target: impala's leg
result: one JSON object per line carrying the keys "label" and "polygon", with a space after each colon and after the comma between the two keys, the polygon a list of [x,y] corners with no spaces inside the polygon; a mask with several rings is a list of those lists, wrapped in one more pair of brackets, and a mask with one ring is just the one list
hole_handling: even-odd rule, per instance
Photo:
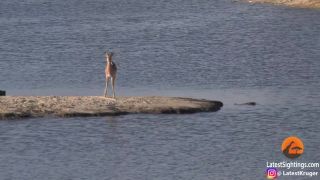
{"label": "impala's leg", "polygon": [[106,78],[106,83],[105,87],[104,96],[107,97],[107,96],[108,92],[107,94],[108,88],[109,77]]}
{"label": "impala's leg", "polygon": [[115,84],[115,77],[116,79],[115,75],[113,78],[112,76],[112,86],[113,94],[113,98],[115,98],[115,86],[114,88]]}

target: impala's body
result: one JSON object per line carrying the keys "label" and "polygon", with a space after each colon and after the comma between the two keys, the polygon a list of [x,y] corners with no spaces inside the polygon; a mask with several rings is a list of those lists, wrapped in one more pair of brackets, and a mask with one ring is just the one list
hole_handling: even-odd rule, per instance
{"label": "impala's body", "polygon": [[116,64],[112,61],[112,59],[113,53],[109,53],[107,52],[105,53],[106,63],[105,73],[106,79],[106,83],[105,87],[104,96],[107,97],[108,85],[110,79],[111,79],[112,85],[113,94],[113,98],[115,98],[115,88],[114,90],[116,76],[117,70]]}

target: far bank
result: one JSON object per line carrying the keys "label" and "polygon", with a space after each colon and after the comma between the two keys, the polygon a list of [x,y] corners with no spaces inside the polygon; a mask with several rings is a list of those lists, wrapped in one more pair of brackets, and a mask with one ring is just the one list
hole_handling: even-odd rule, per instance
{"label": "far bank", "polygon": [[271,3],[277,5],[284,5],[293,7],[304,8],[320,8],[320,0],[247,0],[248,2],[253,3]]}

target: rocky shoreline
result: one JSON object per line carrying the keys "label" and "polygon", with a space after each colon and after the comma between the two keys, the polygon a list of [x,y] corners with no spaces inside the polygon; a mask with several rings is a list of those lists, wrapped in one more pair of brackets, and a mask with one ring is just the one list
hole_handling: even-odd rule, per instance
{"label": "rocky shoreline", "polygon": [[81,117],[92,116],[108,116],[143,113],[150,114],[180,114],[202,112],[211,112],[219,110],[223,105],[223,103],[219,101],[213,101],[209,100],[175,97],[161,97],[157,96],[141,97],[117,97],[117,99],[107,98],[99,96],[4,96],[0,98],[0,119],[7,119],[24,118],[53,116],[54,117],[73,117],[77,116]]}
{"label": "rocky shoreline", "polygon": [[271,3],[277,5],[284,5],[293,7],[304,8],[320,8],[320,1],[318,0],[247,0],[248,2],[253,3]]}

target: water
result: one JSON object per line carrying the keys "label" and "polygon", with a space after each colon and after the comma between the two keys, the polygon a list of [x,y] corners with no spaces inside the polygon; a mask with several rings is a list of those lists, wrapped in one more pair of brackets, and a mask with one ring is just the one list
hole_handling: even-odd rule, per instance
{"label": "water", "polygon": [[[112,117],[74,118],[63,119],[52,118],[0,121],[0,179],[187,179],[263,179],[267,162],[287,160],[281,153],[280,148],[283,138],[295,134],[304,140],[305,152],[297,161],[302,162],[320,162],[319,143],[320,91],[320,29],[320,10],[294,9],[264,5],[253,5],[226,0],[178,1],[145,1],[105,0],[66,1],[26,0],[22,2],[17,0],[1,0],[0,6],[0,86],[10,95],[101,95],[104,87],[104,65],[103,52],[107,49],[115,52],[114,60],[119,67],[117,89],[118,95],[153,95],[184,96],[222,100],[225,105],[220,112],[188,115],[132,115]],[[259,104],[254,107],[236,106],[232,104],[253,101]]]}

